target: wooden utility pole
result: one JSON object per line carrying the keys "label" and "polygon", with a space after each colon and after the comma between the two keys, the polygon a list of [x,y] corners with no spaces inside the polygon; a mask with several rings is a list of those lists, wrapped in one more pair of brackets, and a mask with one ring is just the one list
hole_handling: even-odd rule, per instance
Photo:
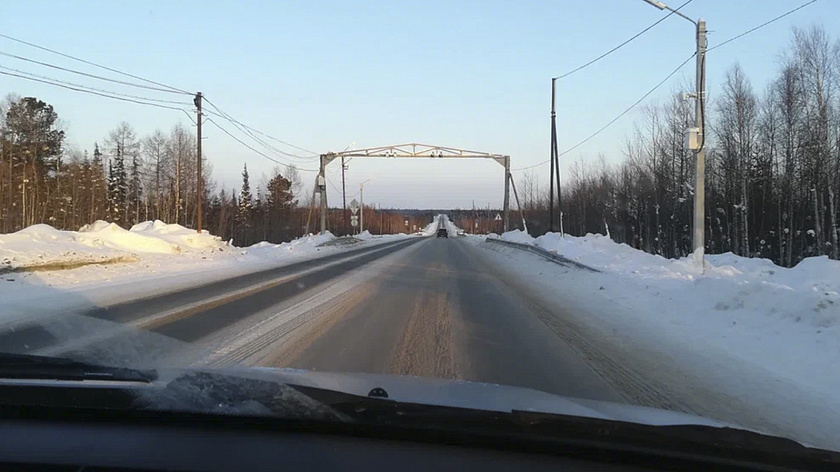
{"label": "wooden utility pole", "polygon": [[202,233],[202,93],[198,91],[194,99],[194,103],[197,109],[197,193],[197,232]]}

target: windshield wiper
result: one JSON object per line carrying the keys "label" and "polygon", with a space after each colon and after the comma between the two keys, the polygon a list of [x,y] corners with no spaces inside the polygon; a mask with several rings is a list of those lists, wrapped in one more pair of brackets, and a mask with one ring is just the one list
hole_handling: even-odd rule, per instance
{"label": "windshield wiper", "polygon": [[0,353],[0,379],[26,379],[49,380],[82,381],[90,380],[150,383],[158,378],[156,372],[119,367],[104,366],[77,361],[67,358],[5,353]]}
{"label": "windshield wiper", "polygon": [[620,421],[527,411],[488,411],[456,407],[399,402],[389,399],[382,389],[373,389],[368,397],[312,387],[288,385],[304,394],[352,418],[356,423],[430,431],[435,430],[453,434],[458,431],[469,433],[471,437],[485,436],[491,444],[513,444],[518,441],[528,450],[543,450],[549,453],[563,452],[584,457],[596,451],[609,450],[634,455],[656,456],[674,461],[696,462],[743,467],[750,470],[758,464],[792,470],[840,470],[840,453],[807,447],[792,440],[734,428],[686,424],[687,425],[657,426]]}

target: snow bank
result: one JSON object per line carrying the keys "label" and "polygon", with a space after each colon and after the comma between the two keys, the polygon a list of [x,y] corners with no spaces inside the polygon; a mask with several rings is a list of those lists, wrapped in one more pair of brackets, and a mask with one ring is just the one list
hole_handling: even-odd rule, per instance
{"label": "snow bank", "polygon": [[275,258],[286,257],[290,254],[304,254],[318,251],[318,246],[324,243],[335,239],[336,237],[327,230],[324,234],[304,236],[291,241],[278,244],[269,243],[264,241],[245,248],[241,254],[251,256],[256,256],[260,258]]}
{"label": "snow bank", "polygon": [[420,231],[423,235],[428,236],[436,234],[439,224],[439,218],[444,215],[437,215],[430,224],[429,224]]}
{"label": "snow bank", "polygon": [[180,265],[191,259],[205,260],[253,255],[273,259],[293,253],[297,254],[315,252],[317,246],[335,238],[331,233],[307,236],[287,243],[275,244],[263,242],[244,249],[233,247],[207,232],[198,233],[194,230],[177,224],[168,224],[158,220],[142,222],[127,230],[113,223],[100,221],[84,226],[77,231],[62,231],[45,224],[33,225],[15,233],[0,235],[0,271],[19,270],[72,268],[88,264],[110,262],[134,262],[153,259],[157,255],[178,256]]}
{"label": "snow bank", "polygon": [[[559,277],[547,277],[533,273],[532,261],[515,268],[533,284],[556,296],[562,292],[574,293],[577,300],[567,300],[590,313],[590,320],[602,329],[634,337],[636,345],[666,350],[662,355],[685,360],[682,369],[703,371],[702,378],[711,384],[716,376],[721,383],[714,388],[729,391],[731,395],[761,397],[770,404],[789,402],[795,410],[802,404],[834,411],[833,421],[840,425],[840,375],[837,367],[840,363],[840,263],[824,256],[807,258],[792,268],[782,268],[765,259],[739,257],[733,254],[708,255],[705,274],[694,266],[690,258],[668,259],[637,250],[625,244],[619,244],[602,235],[566,236],[550,233],[535,239],[517,230],[500,235],[505,240],[533,244],[602,271],[597,274],[575,272]],[[825,414],[802,408],[797,412],[782,412],[809,425]],[[716,362],[717,366],[708,368],[708,362]],[[830,433],[840,434],[839,426]]]}
{"label": "snow bank", "polygon": [[446,229],[453,235],[455,235],[459,229],[445,214],[439,214],[434,217],[432,222],[425,227],[420,231],[423,235],[428,236],[435,235],[440,227],[440,222],[442,221]]}
{"label": "snow bank", "polygon": [[[16,314],[31,312],[34,306],[46,311],[60,311],[71,303],[86,299],[99,304],[119,303],[155,294],[178,290],[235,276],[292,263],[347,249],[343,246],[321,247],[323,243],[334,240],[335,236],[328,232],[323,235],[309,235],[281,244],[261,242],[245,248],[235,247],[208,233],[198,233],[182,226],[158,221],[143,222],[127,230],[107,222],[98,221],[75,231],[61,231],[46,225],[36,225],[12,234],[0,234],[0,299],[5,303],[0,308],[0,320]],[[395,235],[363,241],[359,244],[374,245],[409,236]]]}
{"label": "snow bank", "polygon": [[589,234],[583,237],[563,236],[552,232],[534,239],[519,230],[503,233],[501,239],[532,244],[605,272],[625,275],[638,282],[661,290],[666,289],[696,310],[707,313],[724,312],[747,313],[765,320],[769,318],[805,324],[818,329],[840,326],[840,261],[829,260],[826,256],[807,258],[792,268],[781,267],[766,259],[741,257],[730,253],[706,256],[706,271],[702,274],[689,257],[674,260],[650,254],[613,241],[605,236]]}
{"label": "snow bank", "polygon": [[[502,239],[513,242],[521,243],[532,244],[534,240],[529,234],[521,230],[516,229],[503,234]],[[498,237],[498,235],[491,233],[488,237]]]}
{"label": "snow bank", "polygon": [[765,317],[803,322],[817,328],[824,328],[840,325],[840,261],[829,260],[826,256],[807,258],[792,268],[781,267],[766,259],[741,257],[730,253],[706,256],[706,271],[702,274],[689,257],[672,259],[646,253],[624,244],[616,243],[605,236],[589,234],[583,237],[563,236],[557,233],[549,233],[535,239],[518,230],[502,234],[502,239],[535,245],[602,271],[630,276],[647,284],[656,283],[659,287],[674,290],[685,290],[684,299],[714,311],[751,310]]}
{"label": "snow bank", "polygon": [[200,234],[176,224],[166,224],[159,221],[141,223],[127,231],[113,223],[98,221],[90,225],[86,225],[78,231],[61,231],[44,224],[34,225],[12,234],[0,235],[0,269],[10,270],[50,266],[75,265],[113,260],[135,260],[144,254],[167,254],[225,252],[231,249],[218,238],[207,233]]}

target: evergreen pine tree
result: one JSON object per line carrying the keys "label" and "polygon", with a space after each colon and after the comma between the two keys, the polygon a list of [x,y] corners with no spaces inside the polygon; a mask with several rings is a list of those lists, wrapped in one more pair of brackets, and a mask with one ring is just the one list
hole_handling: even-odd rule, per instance
{"label": "evergreen pine tree", "polygon": [[128,220],[126,216],[126,200],[128,192],[128,185],[124,159],[121,146],[117,145],[115,155],[111,161],[109,171],[108,187],[109,215],[112,221],[118,224],[124,225]]}
{"label": "evergreen pine tree", "polygon": [[252,214],[253,210],[248,171],[245,164],[242,175],[243,181],[239,199],[237,218],[237,224],[241,241],[240,244],[245,244],[250,240],[250,236],[252,224]]}
{"label": "evergreen pine tree", "polygon": [[105,217],[104,213],[107,195],[105,190],[105,178],[103,165],[104,165],[101,151],[97,143],[95,143],[90,169],[91,174],[90,191],[90,209],[89,222],[93,222],[97,220]]}
{"label": "evergreen pine tree", "polygon": [[130,179],[127,183],[127,194],[128,210],[131,214],[127,216],[126,221],[130,220],[135,224],[139,222],[140,216],[141,201],[143,196],[142,191],[141,181],[140,160],[135,152],[131,158],[131,170]]}

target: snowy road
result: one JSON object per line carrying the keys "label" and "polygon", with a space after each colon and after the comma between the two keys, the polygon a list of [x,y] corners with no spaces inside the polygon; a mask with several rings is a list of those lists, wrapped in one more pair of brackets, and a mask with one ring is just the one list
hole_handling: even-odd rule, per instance
{"label": "snowy road", "polygon": [[[609,303],[608,294],[625,281],[617,277],[611,285],[602,275],[559,266],[522,251],[506,254],[473,238],[430,238],[409,238],[340,252],[206,285],[82,313],[57,313],[13,325],[0,325],[0,344],[8,352],[71,356],[101,363],[147,367],[240,365],[427,376],[523,386],[568,396],[635,404],[690,413],[792,437],[823,447],[834,447],[837,415],[830,401],[796,389],[762,370],[743,368],[739,359],[696,344],[673,343],[665,336],[652,336],[639,321],[627,325],[631,299],[622,296]],[[659,331],[671,325],[655,325]]]}
{"label": "snowy road", "polygon": [[294,367],[351,372],[388,373],[463,379],[530,387],[565,395],[604,400],[622,401],[622,396],[608,385],[567,342],[553,332],[535,311],[539,301],[524,299],[498,276],[482,251],[459,239],[417,238],[335,255],[175,293],[89,312],[83,315],[65,314],[0,332],[0,343],[8,351],[89,358],[95,361],[124,364],[221,366],[235,364]]}
{"label": "snowy road", "polygon": [[462,379],[529,387],[564,395],[603,400],[621,401],[621,396],[611,388],[559,337],[542,322],[532,309],[532,301],[523,299],[496,275],[480,250],[458,239],[436,239],[432,238],[398,253],[382,263],[376,274],[346,294],[347,302],[326,311],[316,333],[284,347],[272,357],[264,360],[263,365],[287,366],[307,369],[399,374]]}

